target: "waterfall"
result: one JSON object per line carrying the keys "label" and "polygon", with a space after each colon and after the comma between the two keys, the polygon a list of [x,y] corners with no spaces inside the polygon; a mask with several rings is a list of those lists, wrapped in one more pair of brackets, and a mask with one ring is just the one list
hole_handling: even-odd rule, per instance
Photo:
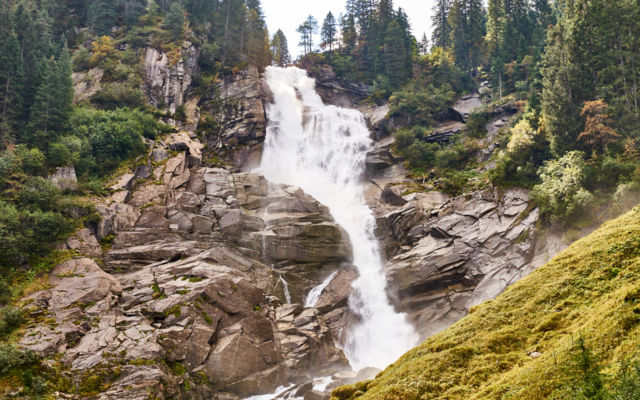
{"label": "waterfall", "polygon": [[322,292],[329,284],[333,278],[337,275],[338,271],[336,271],[329,276],[324,282],[319,285],[315,287],[310,291],[307,299],[304,307],[315,307],[316,304]]}
{"label": "waterfall", "polygon": [[288,284],[281,274],[279,274],[279,279],[282,283],[283,285],[283,289],[285,297],[287,304],[291,304],[292,303],[291,296],[289,290]]}
{"label": "waterfall", "polygon": [[260,171],[272,182],[294,185],[299,187],[329,208],[334,218],[349,234],[354,249],[354,264],[359,268],[360,277],[353,283],[354,291],[349,300],[349,308],[359,317],[359,321],[348,329],[340,344],[354,369],[368,366],[384,368],[417,344],[419,336],[404,315],[396,313],[385,294],[386,281],[382,271],[383,266],[378,244],[373,235],[375,219],[363,196],[363,180],[366,154],[373,144],[362,114],[358,111],[330,106],[325,106],[315,90],[315,81],[307,76],[306,71],[296,68],[283,68],[267,67],[266,79],[274,95],[274,101],[267,111],[269,121]]}

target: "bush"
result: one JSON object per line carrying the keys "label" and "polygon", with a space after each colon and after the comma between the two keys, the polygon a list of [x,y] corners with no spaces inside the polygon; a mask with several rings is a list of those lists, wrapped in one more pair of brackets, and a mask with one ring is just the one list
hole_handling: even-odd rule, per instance
{"label": "bush", "polygon": [[88,49],[82,46],[80,46],[78,50],[75,51],[72,57],[73,72],[78,72],[85,71],[91,68],[91,55]]}
{"label": "bush", "polygon": [[10,300],[12,295],[10,281],[6,278],[0,278],[0,305],[6,305]]}
{"label": "bush", "polygon": [[5,374],[17,368],[28,366],[37,362],[39,358],[36,353],[30,350],[27,350],[23,352],[14,346],[2,343],[0,343],[0,374]]}
{"label": "bush", "polygon": [[452,105],[455,99],[455,94],[449,85],[443,85],[439,88],[429,85],[425,87],[422,83],[414,80],[399,91],[394,93],[389,100],[389,116],[399,118],[404,125],[414,125],[431,126],[436,115]]}
{"label": "bush", "polygon": [[74,222],[65,220],[59,212],[37,210],[32,211],[24,210],[18,210],[15,205],[0,201],[0,260],[9,261],[19,255],[29,255],[43,253],[51,249],[50,243],[62,239],[74,231]]}
{"label": "bush", "polygon": [[22,324],[23,320],[23,312],[16,308],[8,307],[4,307],[0,312],[0,337],[6,336],[10,334],[18,328]]}
{"label": "bush", "polygon": [[541,212],[555,219],[559,219],[568,217],[580,211],[593,200],[593,196],[587,190],[582,187],[582,182],[584,178],[583,168],[585,164],[584,159],[584,153],[577,151],[571,151],[558,160],[553,160],[545,162],[543,167],[540,168],[539,174],[543,182],[535,187],[531,193],[531,198],[538,202]]}
{"label": "bush", "polygon": [[477,138],[483,138],[486,134],[486,125],[491,120],[491,116],[488,112],[484,111],[476,111],[474,110],[469,116],[466,123],[466,129],[470,137]]}
{"label": "bush", "polygon": [[41,210],[49,210],[56,209],[61,195],[60,191],[57,186],[50,181],[41,177],[31,177],[26,182],[22,188],[19,198],[21,203],[25,206],[37,208]]}
{"label": "bush", "polygon": [[108,85],[103,85],[100,90],[93,95],[90,99],[91,103],[100,108],[106,110],[114,110],[126,107],[134,109],[143,107],[146,103],[146,97],[140,89],[131,87],[121,83],[115,83]]}
{"label": "bush", "polygon": [[26,145],[22,144],[16,146],[15,153],[19,158],[21,162],[22,166],[22,170],[28,174],[33,175],[39,175],[44,174],[46,159],[43,153],[39,149],[35,148],[29,150]]}
{"label": "bush", "polygon": [[61,143],[55,143],[50,146],[47,157],[50,165],[56,167],[60,167],[68,165],[71,155],[69,151],[65,145]]}

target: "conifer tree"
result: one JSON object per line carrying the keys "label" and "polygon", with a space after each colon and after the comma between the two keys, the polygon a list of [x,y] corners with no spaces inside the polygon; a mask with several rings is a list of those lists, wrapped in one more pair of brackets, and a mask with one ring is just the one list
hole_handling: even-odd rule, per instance
{"label": "conifer tree", "polygon": [[40,83],[37,89],[34,103],[30,111],[29,122],[27,128],[26,142],[32,146],[36,146],[42,150],[46,150],[49,144],[57,139],[57,134],[55,130],[57,122],[58,110],[58,95],[56,91],[58,87],[56,69],[56,63],[54,58],[41,60],[38,72]]}
{"label": "conifer tree", "polygon": [[317,19],[311,15],[309,15],[306,20],[305,23],[307,27],[309,34],[309,52],[313,52],[313,35],[318,33],[318,28],[319,28]]}
{"label": "conifer tree", "polygon": [[283,68],[288,64],[291,63],[291,57],[288,48],[288,43],[286,38],[282,30],[278,30],[274,35],[271,43],[272,59],[272,65]]}
{"label": "conifer tree", "polygon": [[423,36],[419,44],[419,54],[424,56],[424,55],[428,54],[429,50],[429,41],[426,35],[426,33],[423,33]]}
{"label": "conifer tree", "polygon": [[184,14],[180,4],[176,2],[172,4],[164,22],[166,28],[167,28],[171,31],[173,39],[178,39],[182,35],[184,23]]}
{"label": "conifer tree", "polygon": [[105,35],[109,33],[111,29],[115,24],[115,19],[117,15],[114,2],[110,0],[93,0],[88,9],[88,20],[93,30],[99,35]]}
{"label": "conifer tree", "polygon": [[434,27],[432,38],[432,42],[435,47],[449,48],[451,44],[451,27],[449,24],[450,0],[437,0],[433,8],[434,15],[432,17],[432,24]]}
{"label": "conifer tree", "polygon": [[403,83],[406,76],[406,59],[407,55],[403,38],[403,31],[400,25],[397,21],[392,21],[389,25],[386,35],[384,53],[385,51],[385,64],[386,74],[390,82],[393,87],[398,87]]}
{"label": "conifer tree", "polygon": [[336,23],[336,19],[330,11],[326,17],[323,23],[321,31],[321,38],[322,42],[321,46],[324,48],[328,47],[330,52],[334,51],[333,50],[333,45],[336,40],[336,30],[337,32]]}
{"label": "conifer tree", "polygon": [[56,62],[55,79],[56,84],[57,104],[56,116],[57,120],[57,129],[60,130],[64,127],[71,113],[74,99],[74,89],[72,75],[72,69],[69,51],[66,40],[61,43],[61,48],[59,52],[59,57]]}
{"label": "conifer tree", "polygon": [[0,149],[7,143],[12,143],[18,135],[22,113],[22,97],[24,78],[22,59],[19,44],[15,35],[9,34],[4,39],[0,51],[0,98],[2,101],[0,104]]}
{"label": "conifer tree", "polygon": [[310,27],[306,21],[300,25],[296,30],[300,35],[300,41],[298,46],[303,47],[304,54],[307,55],[310,51]]}

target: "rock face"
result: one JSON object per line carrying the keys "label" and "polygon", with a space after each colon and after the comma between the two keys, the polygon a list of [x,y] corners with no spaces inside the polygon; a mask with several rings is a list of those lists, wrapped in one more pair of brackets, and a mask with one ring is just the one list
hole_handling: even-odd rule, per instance
{"label": "rock face", "polygon": [[160,51],[154,48],[147,48],[145,56],[145,76],[143,89],[150,103],[155,106],[161,106],[175,112],[176,108],[184,103],[185,97],[191,83],[192,74],[196,71],[196,67],[198,55],[198,49],[186,40],[183,44],[181,57],[174,63],[169,59],[167,54]]}
{"label": "rock face", "polygon": [[444,329],[467,314],[470,307],[495,297],[510,285],[530,272],[535,245],[534,238],[536,223],[539,217],[537,209],[529,205],[528,191],[514,189],[502,194],[487,190],[455,198],[442,203],[419,197],[398,208],[381,207],[377,210],[380,229],[389,232],[384,236],[395,240],[386,246],[391,256],[386,268],[390,291],[397,295],[399,309],[408,313],[424,339]]}
{"label": "rock face", "polygon": [[220,95],[223,105],[220,109],[212,112],[220,126],[220,131],[216,133],[215,137],[211,137],[209,141],[216,144],[220,142],[228,142],[233,139],[239,143],[249,145],[253,145],[263,142],[266,134],[266,118],[265,107],[272,95],[268,86],[261,77],[256,67],[250,67],[240,71],[236,75],[224,79],[219,85]]}
{"label": "rock face", "polygon": [[[117,366],[123,373],[111,379],[100,399],[147,399],[147,391],[126,388],[148,387],[163,388],[165,397],[208,399],[217,396],[246,396],[269,393],[289,381],[307,381],[320,369],[345,369],[350,366],[341,350],[335,346],[333,334],[320,310],[301,307],[307,293],[331,274],[351,264],[352,252],[348,235],[334,221],[327,208],[295,186],[269,184],[263,176],[202,166],[201,144],[185,133],[176,133],[150,144],[149,158],[155,161],[138,165],[133,172],[114,179],[116,194],[127,192],[131,196],[95,206],[102,219],[70,238],[64,245],[99,260],[77,258],[58,265],[51,273],[51,288],[29,296],[35,315],[43,316],[26,333],[20,344],[45,356],[60,354],[64,365],[84,377]],[[185,375],[175,376],[164,364],[184,367]],[[97,240],[108,239],[111,245],[103,255]],[[282,305],[288,297],[298,304]]]}
{"label": "rock face", "polygon": [[362,100],[369,96],[369,92],[370,86],[361,82],[353,82],[337,77],[330,66],[324,66],[320,68],[319,73],[314,76],[316,80],[316,90],[325,104],[329,104],[344,108],[353,108]]}

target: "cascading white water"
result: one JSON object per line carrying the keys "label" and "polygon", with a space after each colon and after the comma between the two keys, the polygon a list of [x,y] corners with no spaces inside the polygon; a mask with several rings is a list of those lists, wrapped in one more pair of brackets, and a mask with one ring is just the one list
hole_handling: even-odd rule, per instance
{"label": "cascading white water", "polygon": [[319,285],[315,287],[309,292],[305,305],[305,307],[315,307],[316,303],[317,303],[322,292],[329,284],[337,274],[339,272],[337,271],[331,274],[326,280]]}
{"label": "cascading white water", "polygon": [[349,300],[350,309],[361,317],[358,324],[350,327],[342,344],[345,354],[355,369],[368,366],[384,368],[417,344],[419,336],[404,315],[395,312],[385,293],[386,281],[382,271],[382,262],[378,245],[373,235],[375,219],[371,210],[366,206],[363,195],[363,180],[366,154],[372,144],[363,116],[358,111],[330,106],[325,106],[315,90],[315,81],[307,76],[306,72],[294,67],[285,69],[268,66],[265,76],[275,98],[268,111],[269,122],[260,170],[271,182],[296,185],[325,205],[329,207],[334,218],[349,234],[354,249],[354,263],[359,269],[360,277],[353,285],[354,293]]}
{"label": "cascading white water", "polygon": [[281,274],[279,276],[279,280],[281,281],[283,285],[283,289],[285,297],[287,304],[291,304],[292,303],[291,296],[289,290],[288,284]]}

